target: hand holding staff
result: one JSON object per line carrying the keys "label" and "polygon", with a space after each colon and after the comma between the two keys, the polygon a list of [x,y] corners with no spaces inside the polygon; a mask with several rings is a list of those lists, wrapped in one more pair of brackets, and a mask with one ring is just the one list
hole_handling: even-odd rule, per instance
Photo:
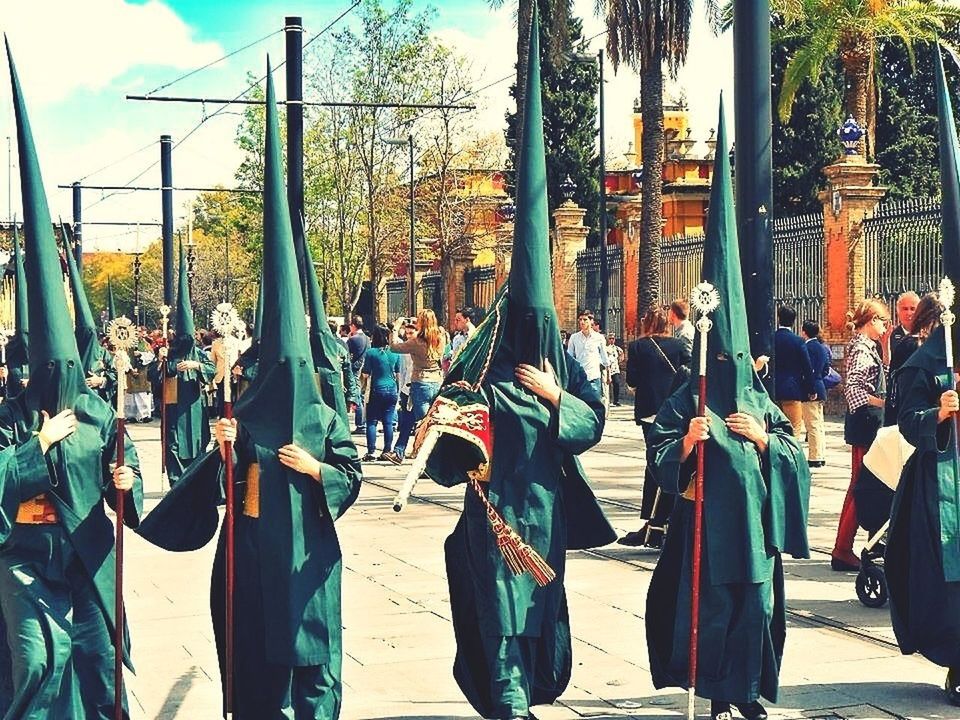
{"label": "hand holding staff", "polygon": [[[226,580],[225,596],[226,600],[225,617],[225,674],[224,683],[226,716],[230,718],[233,714],[234,646],[235,531],[233,443],[237,426],[233,419],[231,386],[232,376],[230,370],[236,360],[238,345],[243,326],[236,311],[230,303],[219,303],[211,315],[211,326],[223,339],[225,354],[222,378],[223,386],[223,418],[218,425],[218,442],[222,434],[221,450],[225,471],[225,495],[226,507],[224,519]],[[226,423],[221,434],[221,422]]]}
{"label": "hand holding staff", "polygon": [[719,294],[714,286],[706,282],[702,282],[693,289],[691,304],[699,314],[696,326],[700,334],[698,417],[691,421],[691,426],[697,426],[697,466],[694,493],[694,530],[691,585],[691,609],[688,688],[688,719],[692,720],[695,716],[694,706],[698,653],[699,602],[702,549],[704,465],[705,452],[704,445],[709,435],[709,419],[706,414],[707,370],[707,352],[708,334],[713,324],[708,315],[720,305]]}
{"label": "hand holding staff", "polygon": [[133,471],[124,463],[125,435],[125,376],[130,367],[128,351],[136,344],[136,332],[128,318],[122,316],[111,321],[108,327],[108,338],[114,352],[114,361],[118,376],[116,407],[116,466],[113,474],[116,494],[115,581],[115,623],[114,714],[115,720],[124,720],[122,701],[124,638],[124,610],[122,589],[123,577],[123,534],[125,494],[133,485]]}

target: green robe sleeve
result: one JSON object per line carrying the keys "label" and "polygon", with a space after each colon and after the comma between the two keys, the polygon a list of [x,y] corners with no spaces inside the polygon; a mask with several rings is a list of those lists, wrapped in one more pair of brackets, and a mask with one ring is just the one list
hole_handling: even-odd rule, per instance
{"label": "green robe sleeve", "polygon": [[[133,529],[139,526],[143,513],[143,490],[142,475],[135,446],[129,435],[125,431],[124,446],[124,463],[134,471],[134,484],[130,491],[124,493],[124,524]],[[116,460],[116,454],[115,449],[112,453],[103,455],[103,490],[104,498],[109,506],[116,512],[116,492],[113,481],[111,466]],[[106,446],[116,448],[115,424],[107,439],[110,444]]]}
{"label": "green robe sleeve", "polygon": [[44,492],[50,488],[50,478],[47,465],[37,436],[33,436],[30,440],[18,446],[10,446],[0,452],[0,543],[5,542],[11,532],[20,504],[24,501]]}
{"label": "green robe sleeve", "polygon": [[344,420],[337,413],[333,413],[326,429],[326,446],[323,458],[320,463],[320,481],[327,510],[333,519],[339,518],[355,501],[359,494],[362,472],[356,449]]}
{"label": "green robe sleeve", "polygon": [[690,420],[696,413],[688,385],[684,385],[681,389],[668,398],[660,408],[650,433],[647,451],[647,466],[651,468],[658,483],[663,491],[673,494],[682,494],[688,485],[695,468],[696,450],[683,462],[681,458],[683,445],[682,441],[688,429]]}
{"label": "green robe sleeve", "polygon": [[561,394],[559,406],[556,413],[556,441],[560,448],[571,454],[579,455],[600,442],[604,426],[605,410],[602,400],[589,383],[579,364],[570,363],[570,375],[566,388]]}
{"label": "green robe sleeve", "polygon": [[931,400],[938,397],[943,391],[935,377],[923,369],[911,366],[906,366],[900,370],[898,426],[903,437],[916,448],[918,453],[945,451],[949,445],[951,436],[950,422],[938,423],[939,404],[931,405]]}
{"label": "green robe sleeve", "polygon": [[801,448],[793,436],[792,427],[787,419],[779,410],[773,409],[767,416],[768,446],[761,463],[768,490],[762,516],[766,543],[780,552],[786,552],[797,558],[809,558],[809,548],[806,529],[809,504],[810,483],[809,468]]}

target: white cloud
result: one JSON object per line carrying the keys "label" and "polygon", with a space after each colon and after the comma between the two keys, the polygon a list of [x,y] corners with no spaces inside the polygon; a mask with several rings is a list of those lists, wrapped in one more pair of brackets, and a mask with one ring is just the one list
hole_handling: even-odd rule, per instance
{"label": "white cloud", "polygon": [[30,89],[30,101],[36,106],[65,99],[78,89],[101,91],[134,67],[156,66],[184,69],[198,66],[224,55],[216,42],[198,42],[192,39],[190,27],[168,6],[155,0],[135,5],[119,0],[41,0],[29,2],[5,2],[1,29],[8,34],[23,84]]}

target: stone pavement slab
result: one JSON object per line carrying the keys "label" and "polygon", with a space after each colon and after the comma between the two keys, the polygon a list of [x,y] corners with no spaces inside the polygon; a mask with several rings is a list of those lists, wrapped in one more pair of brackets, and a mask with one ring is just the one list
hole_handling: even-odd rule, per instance
{"label": "stone pavement slab", "polygon": [[[391,500],[406,470],[382,462],[364,465],[368,480],[357,503],[337,524],[344,555],[344,720],[440,720],[476,717],[451,678],[454,648],[441,544],[454,525],[464,489],[445,489],[423,480],[406,511],[394,514]],[[892,642],[888,609],[870,610],[856,601],[852,573],[831,573],[828,555],[849,476],[849,458],[838,423],[829,423],[827,467],[814,472],[810,535],[816,551],[812,560],[787,559],[788,637],[781,678],[781,702],[767,708],[777,720],[808,718],[852,719],[927,718],[960,719],[960,709],[945,705],[939,687],[944,673],[921,658],[901,656]],[[574,640],[574,666],[570,687],[554,706],[534,709],[540,720],[572,720],[576,718],[681,718],[686,708],[686,694],[673,690],[656,691],[650,682],[643,624],[646,591],[657,556],[654,551],[612,545],[595,553],[570,553],[566,581]],[[169,554],[127,534],[127,597],[137,675],[129,678],[134,718],[202,720],[219,717],[219,674],[209,617],[209,580],[214,544],[193,553]],[[644,456],[640,434],[626,407],[613,409],[602,443],[582,459],[618,533],[637,529]],[[160,495],[158,427],[156,423],[130,427],[146,468],[145,479],[151,508]],[[701,701],[698,712],[705,717],[709,706]]]}

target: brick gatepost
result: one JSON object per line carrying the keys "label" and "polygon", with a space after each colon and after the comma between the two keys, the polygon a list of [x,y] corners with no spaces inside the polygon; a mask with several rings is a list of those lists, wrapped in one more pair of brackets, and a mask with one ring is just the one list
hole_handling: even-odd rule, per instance
{"label": "brick gatepost", "polygon": [[[629,342],[639,335],[639,298],[640,230],[641,200],[639,196],[619,202],[618,217],[623,223],[622,243],[623,271],[623,285],[624,341]],[[661,297],[660,302],[665,302]]]}
{"label": "brick gatepost", "polygon": [[495,245],[494,249],[495,259],[495,282],[498,290],[508,278],[511,265],[514,230],[515,226],[513,222],[504,222],[498,225],[495,231]]}
{"label": "brick gatepost", "polygon": [[578,284],[576,261],[577,253],[585,249],[588,229],[583,223],[585,211],[570,200],[567,200],[553,212],[554,221],[552,259],[552,266],[554,301],[561,329],[573,332],[577,330],[577,282]]}
{"label": "brick gatepost", "polygon": [[[865,251],[862,236],[862,222],[872,214],[888,190],[874,184],[881,166],[866,161],[861,155],[848,155],[823,170],[829,186],[818,195],[823,205],[825,254],[824,292],[825,298],[823,339],[831,348],[835,367],[843,374],[843,350],[850,337],[846,325],[848,312],[866,296],[865,273]],[[842,414],[845,408],[840,388],[830,392],[826,407],[827,414]]]}

